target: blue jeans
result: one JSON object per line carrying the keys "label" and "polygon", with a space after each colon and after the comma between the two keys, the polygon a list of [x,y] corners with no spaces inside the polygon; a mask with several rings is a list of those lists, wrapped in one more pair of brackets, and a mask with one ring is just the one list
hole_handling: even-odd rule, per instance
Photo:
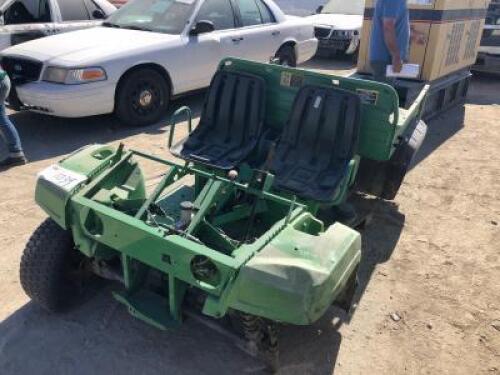
{"label": "blue jeans", "polygon": [[20,139],[17,131],[14,125],[10,120],[6,113],[5,101],[9,94],[11,87],[10,79],[6,76],[0,83],[0,133],[3,137],[7,145],[10,156],[18,156],[23,154],[23,151]]}

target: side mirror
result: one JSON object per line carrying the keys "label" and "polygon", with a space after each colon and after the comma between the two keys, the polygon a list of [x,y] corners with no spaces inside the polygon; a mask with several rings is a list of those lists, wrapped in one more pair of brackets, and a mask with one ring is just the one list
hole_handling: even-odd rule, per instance
{"label": "side mirror", "polygon": [[320,6],[316,9],[316,14],[318,14],[322,13],[324,7],[322,5]]}
{"label": "side mirror", "polygon": [[191,29],[190,34],[192,36],[196,36],[202,34],[209,33],[215,31],[215,27],[212,21],[202,20],[197,22],[195,26]]}
{"label": "side mirror", "polygon": [[95,19],[105,19],[106,17],[105,13],[101,10],[99,9],[95,9],[92,13],[92,17]]}

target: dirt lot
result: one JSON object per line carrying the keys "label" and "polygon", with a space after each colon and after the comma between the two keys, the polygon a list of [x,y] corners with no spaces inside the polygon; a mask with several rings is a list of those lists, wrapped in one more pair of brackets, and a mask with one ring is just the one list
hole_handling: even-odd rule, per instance
{"label": "dirt lot", "polygon": [[[314,327],[286,328],[283,332],[282,374],[500,374],[500,80],[475,78],[467,106],[452,111],[430,123],[430,134],[416,164],[395,203],[375,202],[375,218],[365,232],[358,308],[349,322],[335,309]],[[47,314],[29,302],[21,289],[18,278],[18,264],[25,242],[45,215],[32,201],[36,173],[73,150],[88,143],[124,141],[128,145],[164,156],[167,127],[162,125],[141,129],[125,128],[109,117],[75,120],[54,119],[29,113],[19,113],[12,116],[19,127],[31,164],[0,174],[0,369],[1,375],[26,374],[225,374],[262,372],[259,363],[232,345],[228,339],[189,319],[180,330],[160,332],[130,317],[110,296],[110,287],[72,311],[59,316]],[[350,67],[345,63],[327,64],[323,61],[310,63],[312,68],[346,72]],[[199,111],[202,94],[176,101],[174,107],[187,104]]]}

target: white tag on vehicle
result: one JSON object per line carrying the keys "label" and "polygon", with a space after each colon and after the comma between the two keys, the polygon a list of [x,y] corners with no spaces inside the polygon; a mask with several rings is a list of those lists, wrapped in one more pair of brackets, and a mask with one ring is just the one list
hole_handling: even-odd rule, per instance
{"label": "white tag on vehicle", "polygon": [[45,180],[55,185],[64,190],[69,192],[75,188],[82,183],[87,181],[87,177],[83,175],[64,168],[57,164],[55,164],[45,169],[38,174],[38,178]]}

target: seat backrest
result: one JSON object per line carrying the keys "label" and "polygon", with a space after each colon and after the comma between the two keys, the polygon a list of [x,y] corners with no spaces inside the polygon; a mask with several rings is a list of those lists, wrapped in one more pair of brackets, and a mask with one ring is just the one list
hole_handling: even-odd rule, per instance
{"label": "seat backrest", "polygon": [[357,95],[361,98],[361,128],[357,153],[364,158],[379,161],[386,161],[390,159],[394,150],[394,142],[397,132],[397,127],[399,116],[399,101],[398,96],[394,88],[386,84],[356,78],[336,76],[308,70],[296,69],[270,64],[263,64],[251,61],[230,58],[223,61],[218,69],[225,71],[248,73],[263,78],[266,83],[267,97],[265,122],[267,127],[273,128],[277,133],[281,133],[286,123],[296,96],[301,87],[309,85],[316,85],[334,87],[345,90]]}
{"label": "seat backrest", "polygon": [[172,149],[173,154],[187,160],[204,164],[213,167],[226,170],[234,168],[248,157],[258,143],[264,123],[266,97],[265,83],[262,78],[246,73],[220,71],[214,76],[207,95],[198,127],[187,139]]}
{"label": "seat backrest", "polygon": [[348,164],[355,154],[359,137],[360,111],[361,102],[357,95],[334,87],[316,86],[304,86],[299,90],[275,153],[272,168],[275,175],[275,188],[291,192],[302,198],[325,202],[331,201],[339,185],[346,176]]}

